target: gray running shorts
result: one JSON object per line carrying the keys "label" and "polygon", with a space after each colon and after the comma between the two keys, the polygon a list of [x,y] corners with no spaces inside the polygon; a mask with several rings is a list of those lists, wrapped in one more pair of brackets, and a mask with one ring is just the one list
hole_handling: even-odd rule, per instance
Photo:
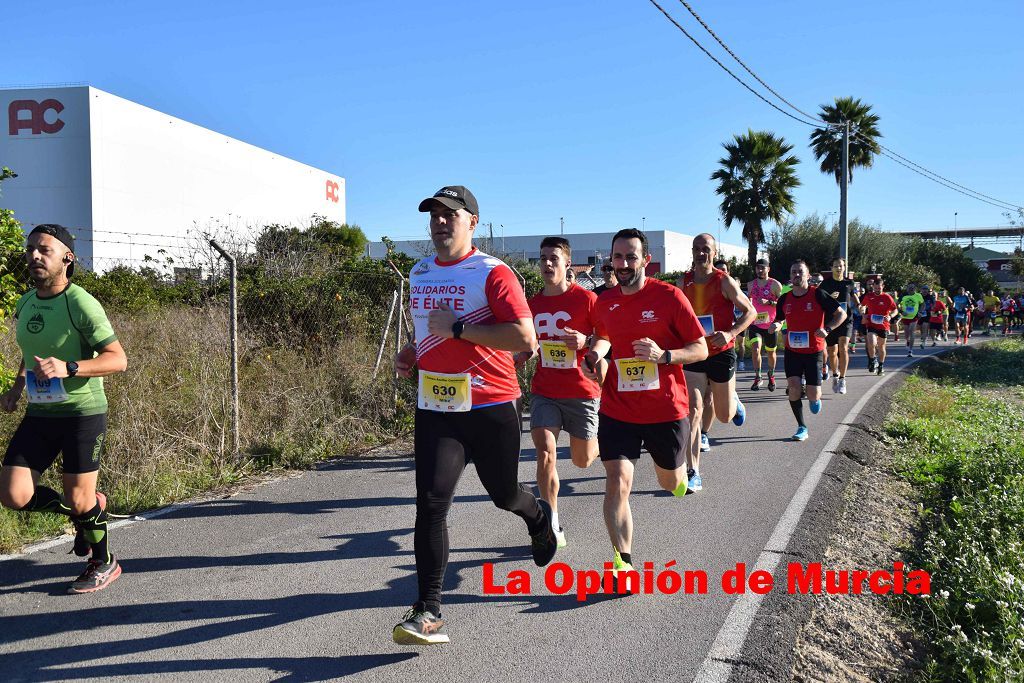
{"label": "gray running shorts", "polygon": [[564,430],[574,437],[586,440],[597,438],[598,429],[598,410],[600,402],[599,398],[589,399],[552,399],[531,392],[530,429],[545,428]]}

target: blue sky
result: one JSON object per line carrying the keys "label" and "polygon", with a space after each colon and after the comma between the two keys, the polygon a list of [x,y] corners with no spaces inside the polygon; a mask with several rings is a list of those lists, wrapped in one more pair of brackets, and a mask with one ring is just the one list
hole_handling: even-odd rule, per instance
{"label": "blue sky", "polygon": [[[348,184],[348,221],[361,225],[369,237],[419,238],[426,228],[416,203],[444,184],[465,183],[480,199],[482,219],[511,234],[557,233],[563,216],[567,234],[641,226],[690,232],[718,229],[717,199],[710,179],[725,141],[749,128],[774,131],[795,145],[802,185],[797,192],[797,216],[838,210],[838,187],[819,172],[807,145],[810,130],[757,100],[711,62],[647,1],[487,3],[456,0],[440,5],[418,2],[185,2],[167,3],[97,2],[68,7],[65,3],[8,3],[0,20],[5,42],[0,85],[82,82],[343,176]],[[1003,200],[1024,205],[1024,139],[1018,131],[1024,108],[1024,49],[1019,32],[1024,16],[1021,0],[825,3],[694,0],[691,4],[748,65],[784,96],[808,112],[838,96],[852,95],[874,105],[887,147],[955,181]],[[880,157],[872,169],[855,171],[849,214],[887,229],[953,227],[984,227],[1006,224],[1001,210],[952,192]],[[676,0],[659,1],[708,48],[714,43]],[[740,225],[722,234],[738,244]]]}

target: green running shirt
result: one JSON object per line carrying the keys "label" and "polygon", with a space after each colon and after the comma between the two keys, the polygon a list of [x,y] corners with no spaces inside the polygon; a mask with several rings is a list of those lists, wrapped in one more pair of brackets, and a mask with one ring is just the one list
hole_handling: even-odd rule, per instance
{"label": "green running shirt", "polygon": [[33,370],[36,366],[35,355],[41,358],[54,357],[64,361],[79,361],[95,358],[97,352],[117,339],[101,304],[82,288],[74,284],[70,284],[61,294],[47,298],[39,297],[33,288],[19,299],[15,311],[17,342],[22,352],[26,371],[26,393],[29,399],[26,415],[49,416],[85,416],[106,413],[107,405],[102,378],[70,377],[50,380],[49,385],[35,383]]}
{"label": "green running shirt", "polygon": [[920,309],[924,302],[923,296],[919,293],[913,293],[915,294],[902,296],[899,301],[899,306],[900,314],[903,319],[907,319],[916,318]]}

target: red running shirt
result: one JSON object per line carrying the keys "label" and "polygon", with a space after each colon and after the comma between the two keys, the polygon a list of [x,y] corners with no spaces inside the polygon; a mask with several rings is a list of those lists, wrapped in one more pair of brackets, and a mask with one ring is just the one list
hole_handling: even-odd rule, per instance
{"label": "red running shirt", "polygon": [[427,324],[429,313],[443,302],[453,310],[459,319],[471,324],[491,324],[513,322],[521,318],[531,318],[530,310],[521,286],[509,267],[500,260],[473,249],[468,255],[455,262],[442,262],[433,257],[422,259],[412,269],[410,276],[410,307],[415,329],[417,362],[421,370],[442,373],[470,373],[473,408],[516,400],[521,395],[511,353],[475,344],[463,339],[457,340],[430,335]]}
{"label": "red running shirt", "polygon": [[863,319],[866,328],[889,331],[891,326],[889,317],[897,308],[895,300],[889,294],[883,293],[879,294],[869,293],[861,296],[861,303],[867,309]]}
{"label": "red running shirt", "polygon": [[722,294],[722,280],[729,276],[721,269],[714,269],[708,281],[702,284],[695,283],[693,271],[684,272],[682,290],[708,337],[709,357],[734,347],[734,340],[721,347],[711,346],[710,337],[714,332],[731,330],[735,320],[734,304]]}
{"label": "red running shirt", "polygon": [[[582,375],[583,359],[588,349],[584,348],[573,354],[572,350],[565,355],[566,350],[544,342],[559,340],[567,326],[589,337],[594,331],[594,311],[597,300],[597,295],[573,283],[567,291],[555,296],[545,296],[542,291],[530,299],[529,304],[540,345],[540,357],[531,387],[532,392],[548,398],[559,399],[597,399],[601,394],[600,385]],[[561,367],[566,365],[574,365],[574,367]]]}
{"label": "red running shirt", "polygon": [[679,349],[703,337],[704,332],[688,300],[676,286],[648,277],[642,289],[633,295],[623,295],[620,285],[607,290],[598,298],[596,306],[596,336],[610,341],[612,348],[608,373],[602,387],[600,412],[614,419],[635,424],[651,424],[678,420],[687,416],[689,406],[683,366],[678,364],[655,364],[658,388],[635,391],[621,391],[617,360],[634,358],[632,341],[648,337],[664,350]]}
{"label": "red running shirt", "polygon": [[782,295],[777,305],[776,323],[784,320],[788,323],[785,335],[785,344],[786,352],[812,354],[820,352],[826,347],[826,339],[820,337],[816,334],[840,307],[839,303],[823,290],[811,285],[805,294],[798,296],[792,290]]}
{"label": "red running shirt", "polygon": [[947,308],[946,304],[940,299],[936,299],[932,306],[930,322],[933,323],[940,324],[944,322],[944,315]]}

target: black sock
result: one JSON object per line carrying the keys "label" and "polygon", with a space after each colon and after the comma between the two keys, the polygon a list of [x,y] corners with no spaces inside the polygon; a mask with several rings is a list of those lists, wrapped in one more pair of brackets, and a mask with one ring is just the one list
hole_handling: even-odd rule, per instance
{"label": "black sock", "polygon": [[108,548],[107,515],[105,511],[101,509],[98,502],[94,508],[87,513],[71,517],[82,531],[92,550],[92,558],[100,560],[105,563],[110,561]]}
{"label": "black sock", "polygon": [[803,427],[805,424],[803,414],[802,400],[789,400],[791,408],[799,426]]}
{"label": "black sock", "polygon": [[36,512],[50,512],[72,516],[72,511],[65,502],[62,495],[53,490],[45,486],[36,485],[34,494],[30,500],[22,509],[23,511]]}
{"label": "black sock", "polygon": [[620,556],[623,561],[624,562],[628,564],[632,564],[631,559],[631,553],[629,553],[619,552]]}

